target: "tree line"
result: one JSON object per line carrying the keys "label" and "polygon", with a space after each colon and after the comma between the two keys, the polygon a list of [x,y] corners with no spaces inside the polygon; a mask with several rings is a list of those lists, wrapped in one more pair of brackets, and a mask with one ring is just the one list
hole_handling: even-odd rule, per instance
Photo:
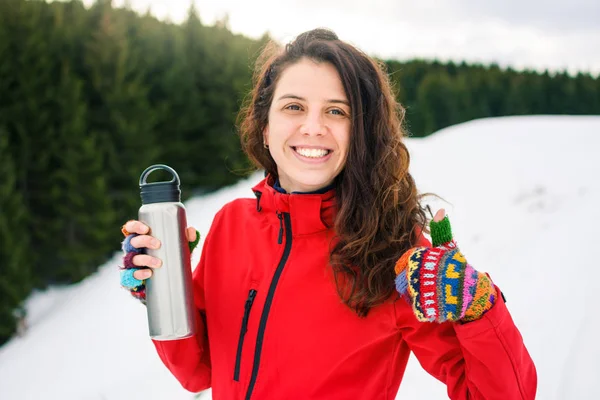
{"label": "tree line", "polygon": [[[140,174],[149,164],[164,163],[176,168],[184,185],[184,195],[204,193],[238,181],[250,167],[240,148],[235,122],[238,111],[251,86],[252,65],[262,46],[270,39],[266,34],[258,40],[232,33],[225,19],[209,26],[201,22],[201,11],[191,7],[183,24],[160,21],[148,13],[141,15],[128,8],[115,8],[109,0],[98,0],[88,9],[79,0],[46,3],[40,0],[1,0],[0,9],[0,260],[0,345],[10,338],[24,314],[23,301],[35,288],[78,282],[93,272],[119,249],[121,223],[135,216],[140,204],[138,182]],[[585,73],[576,74],[518,71],[491,66],[433,62],[421,60],[408,61],[384,60],[400,101],[406,107],[407,126],[411,136],[421,137],[450,125],[481,117],[530,114],[600,114],[600,79]]]}
{"label": "tree line", "polygon": [[600,115],[600,79],[588,73],[580,72],[573,76],[564,71],[551,73],[547,70],[541,73],[533,70],[517,71],[510,68],[502,69],[496,64],[486,65],[449,62],[445,63],[416,60],[405,62],[390,60],[385,62],[398,94],[398,99],[406,109],[406,116],[409,133],[415,137],[422,137],[448,126],[478,118],[518,115],[560,114],[571,115]]}

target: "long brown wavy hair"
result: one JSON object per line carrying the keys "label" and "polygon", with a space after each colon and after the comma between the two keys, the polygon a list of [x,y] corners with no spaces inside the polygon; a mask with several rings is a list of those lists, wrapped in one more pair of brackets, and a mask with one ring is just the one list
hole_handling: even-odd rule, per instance
{"label": "long brown wavy hair", "polygon": [[268,150],[263,147],[263,132],[268,123],[268,114],[277,82],[283,70],[303,58],[329,63],[336,68],[351,106],[351,138],[345,167],[335,180],[337,211],[334,227],[336,238],[332,243],[330,259],[338,292],[342,300],[360,316],[366,316],[371,308],[386,301],[394,293],[395,263],[404,252],[414,245],[418,232],[425,229],[427,218],[421,205],[414,180],[408,172],[410,157],[403,140],[405,133],[403,128],[404,110],[396,100],[386,72],[382,65],[351,45],[340,40],[334,32],[324,29],[316,29],[302,34],[282,48],[272,41],[264,48],[257,61],[254,73],[253,88],[239,116],[239,129],[243,149],[255,166],[277,178],[277,167]]}

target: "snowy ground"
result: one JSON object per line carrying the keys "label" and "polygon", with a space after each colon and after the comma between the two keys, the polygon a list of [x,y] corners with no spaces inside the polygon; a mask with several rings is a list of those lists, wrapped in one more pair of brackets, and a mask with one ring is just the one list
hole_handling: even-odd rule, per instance
{"label": "snowy ground", "polygon": [[[413,158],[411,170],[421,190],[434,192],[450,202],[431,201],[432,208],[445,207],[452,220],[456,239],[471,263],[480,270],[488,271],[507,297],[507,304],[537,366],[539,382],[538,398],[543,400],[600,399],[600,323],[595,311],[600,270],[594,251],[600,249],[595,236],[600,218],[600,117],[539,116],[478,120],[445,129],[426,139],[407,141]],[[33,295],[28,302],[29,330],[24,337],[14,339],[0,349],[0,400],[44,400],[193,399],[193,395],[182,389],[160,362],[148,337],[145,309],[120,288],[117,267],[120,258],[117,252],[114,258],[82,283]],[[195,198],[186,203],[189,222],[205,235],[216,211],[226,202],[236,197],[252,197],[250,188],[261,176],[257,174],[251,179],[202,198]],[[444,386],[423,372],[415,360],[411,358],[398,399],[447,399]],[[194,266],[200,253],[194,252]]]}

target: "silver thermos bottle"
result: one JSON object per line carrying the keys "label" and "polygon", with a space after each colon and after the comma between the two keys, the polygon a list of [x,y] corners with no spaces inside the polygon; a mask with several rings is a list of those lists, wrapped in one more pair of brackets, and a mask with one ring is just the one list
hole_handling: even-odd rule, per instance
{"label": "silver thermos bottle", "polygon": [[[180,181],[176,171],[168,166],[159,164],[148,167],[142,174],[139,181],[142,205],[139,211],[139,220],[149,226],[151,235],[161,241],[160,249],[145,249],[146,254],[159,258],[163,263],[161,267],[153,270],[153,276],[146,281],[146,303],[150,338],[157,340],[175,340],[195,335],[197,317],[193,300],[192,279],[190,251],[186,234],[187,221],[185,208],[181,201]],[[173,176],[170,181],[147,183],[147,177],[156,170],[165,170]]]}

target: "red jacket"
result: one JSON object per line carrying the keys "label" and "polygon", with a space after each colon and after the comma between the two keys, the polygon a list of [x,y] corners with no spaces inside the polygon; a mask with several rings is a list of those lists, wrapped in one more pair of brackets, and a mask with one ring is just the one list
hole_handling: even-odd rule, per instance
{"label": "red jacket", "polygon": [[449,323],[421,323],[416,320],[409,305],[397,296],[372,310],[366,318],[360,318],[339,299],[328,263],[328,248],[333,235],[331,227],[334,214],[334,193],[318,194],[281,194],[263,181],[253,188],[258,199],[238,199],[224,206],[216,215],[204,244],[200,261],[193,273],[195,302],[200,313],[199,334],[194,337],[175,341],[154,341],[160,359],[187,390],[195,392],[211,387],[213,399],[395,399],[411,350],[430,374],[446,384],[450,399],[534,399],[537,381],[535,368],[501,296],[497,296],[496,305],[479,320],[465,324]]}

